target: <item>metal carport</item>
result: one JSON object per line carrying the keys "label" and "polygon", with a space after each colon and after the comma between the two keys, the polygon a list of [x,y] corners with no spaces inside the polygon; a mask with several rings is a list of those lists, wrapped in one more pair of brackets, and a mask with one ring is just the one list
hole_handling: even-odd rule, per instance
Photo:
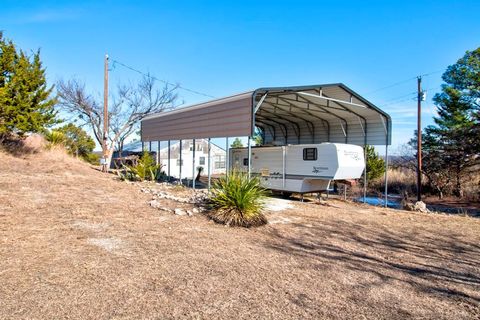
{"label": "metal carport", "polygon": [[[306,86],[263,88],[170,111],[149,116],[141,121],[141,138],[143,142],[190,139],[247,136],[251,156],[251,138],[254,134],[256,127],[261,128],[264,135],[264,144],[278,144],[276,145],[330,142],[349,143],[363,146],[368,145],[386,145],[386,166],[388,166],[388,147],[391,143],[391,119],[389,115],[343,84],[338,83]],[[385,179],[385,201],[387,198],[387,173]]]}

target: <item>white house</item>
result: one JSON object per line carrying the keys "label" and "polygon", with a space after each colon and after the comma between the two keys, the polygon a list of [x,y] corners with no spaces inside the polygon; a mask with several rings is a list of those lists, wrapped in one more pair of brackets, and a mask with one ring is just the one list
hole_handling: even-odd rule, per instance
{"label": "white house", "polygon": [[[189,178],[193,176],[194,169],[196,175],[198,166],[204,168],[202,175],[207,175],[208,165],[208,141],[205,139],[200,139],[195,141],[195,166],[193,163],[193,140],[186,140],[182,141],[182,163],[180,163],[180,156],[179,152],[180,144],[178,141],[170,145],[170,175],[176,177],[180,177],[180,168],[182,178],[186,177]],[[210,170],[211,174],[221,174],[226,172],[226,155],[225,150],[212,143],[211,142],[210,163]],[[167,175],[169,171],[168,154],[168,146],[162,147],[158,159],[163,166],[162,170],[164,170]]]}
{"label": "white house", "polygon": [[[208,163],[208,140],[204,139],[197,139],[195,142],[195,169],[193,163],[193,140],[182,140],[182,159],[181,174],[182,178],[192,178],[194,169],[196,176],[198,167],[203,167],[203,171],[202,175],[207,175]],[[162,170],[174,177],[180,177],[180,155],[179,151],[180,145],[179,141],[171,142],[170,149],[170,169],[168,159],[168,142],[162,141],[160,145],[160,153],[158,153],[158,143],[152,143],[151,147],[149,143],[144,143],[145,150],[150,150],[156,153],[157,161],[163,165]],[[211,174],[224,174],[226,171],[226,153],[224,149],[211,142],[210,163],[210,170]],[[142,152],[141,142],[137,141],[129,144],[124,147],[124,152]]]}

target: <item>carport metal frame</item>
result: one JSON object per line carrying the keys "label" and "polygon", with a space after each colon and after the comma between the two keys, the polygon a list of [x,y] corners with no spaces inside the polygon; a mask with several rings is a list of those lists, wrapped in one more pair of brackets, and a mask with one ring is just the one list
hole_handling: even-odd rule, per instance
{"label": "carport metal frame", "polygon": [[[291,135],[288,129],[292,128],[296,138],[296,144],[300,144],[302,135],[299,123],[305,124],[313,144],[319,127],[314,124],[320,122],[328,138],[323,142],[331,142],[331,125],[339,125],[344,137],[344,142],[348,143],[350,135],[349,124],[359,125],[363,136],[363,147],[367,145],[369,138],[369,122],[372,116],[378,115],[384,128],[385,136],[385,206],[387,206],[388,198],[388,146],[391,141],[391,119],[389,115],[343,84],[342,83],[321,85],[288,87],[272,87],[262,88],[242,94],[211,101],[176,110],[176,114],[187,114],[189,110],[200,110],[206,107],[221,107],[251,95],[251,109],[250,114],[251,122],[248,134],[248,173],[251,174],[252,147],[251,140],[255,132],[255,127],[261,127],[264,137],[268,131],[274,141],[278,136],[277,129],[282,133],[285,145],[289,143],[288,139]],[[192,132],[189,137],[180,138],[180,147],[183,139],[209,138],[209,145],[208,185],[210,189],[211,176],[210,169],[210,138],[220,136],[202,137]],[[152,137],[143,137],[144,122],[152,118],[160,118],[169,114],[169,112],[148,117],[143,120],[141,129],[142,135],[142,141],[152,141]],[[225,130],[226,146],[225,166],[228,171],[229,154],[228,137],[234,137]],[[339,88],[342,98],[335,97],[330,93],[326,94],[324,90],[329,90],[335,94]],[[366,200],[366,169],[365,167],[363,196]],[[374,132],[374,141],[380,141],[377,124],[377,132]],[[361,110],[368,110],[369,118],[363,114]],[[170,147],[168,163],[170,172]],[[353,118],[357,118],[358,124],[353,123]],[[194,180],[195,173],[191,179]]]}

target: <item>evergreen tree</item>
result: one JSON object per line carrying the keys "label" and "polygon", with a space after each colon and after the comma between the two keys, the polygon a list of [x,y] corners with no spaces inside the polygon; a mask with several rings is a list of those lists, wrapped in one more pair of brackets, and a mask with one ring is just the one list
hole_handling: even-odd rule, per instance
{"label": "evergreen tree", "polygon": [[[457,63],[448,67],[442,78],[446,82],[442,87],[442,92],[435,95],[433,99],[437,107],[438,116],[433,118],[435,125],[428,126],[422,136],[423,142],[422,147],[423,173],[428,177],[429,181],[442,197],[444,191],[451,190],[458,196],[462,197],[462,178],[479,162],[480,156],[479,120],[480,100],[480,47],[472,52],[468,51]],[[415,137],[409,144],[416,147],[417,142]]]}
{"label": "evergreen tree", "polygon": [[376,152],[374,147],[367,144],[365,150],[366,154],[366,158],[367,180],[368,182],[379,178],[384,175],[385,171],[385,161],[381,158],[380,157],[378,153]]}
{"label": "evergreen tree", "polygon": [[256,146],[260,146],[263,145],[264,141],[263,140],[263,130],[261,128],[257,127],[255,127],[255,132],[252,138],[252,139]]}
{"label": "evergreen tree", "polygon": [[478,148],[475,141],[479,139],[473,135],[473,129],[475,122],[472,116],[472,107],[468,99],[464,99],[461,91],[457,90],[450,86],[444,86],[443,92],[435,96],[434,100],[437,105],[438,117],[434,117],[435,126],[428,126],[425,130],[426,141],[429,142],[425,146],[429,153],[437,155],[430,162],[435,161],[439,164],[443,164],[444,169],[454,178],[455,185],[454,192],[456,196],[463,196],[461,179],[464,174],[477,162]]}
{"label": "evergreen tree", "polygon": [[243,147],[243,144],[241,140],[238,137],[236,138],[235,139],[231,145],[231,148],[239,148]]}
{"label": "evergreen tree", "polygon": [[38,51],[31,57],[27,55],[24,51],[18,50],[12,41],[4,38],[0,31],[0,136],[6,134],[15,133],[21,136],[27,132],[41,132],[48,126],[56,123],[54,107],[56,100],[50,97],[53,87],[48,88],[46,82],[45,71],[40,60],[40,52]]}

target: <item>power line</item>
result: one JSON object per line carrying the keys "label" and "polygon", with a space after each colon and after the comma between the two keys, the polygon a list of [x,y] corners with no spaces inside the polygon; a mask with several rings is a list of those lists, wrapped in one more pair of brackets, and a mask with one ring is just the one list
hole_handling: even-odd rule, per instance
{"label": "power line", "polygon": [[167,85],[174,86],[185,91],[199,95],[211,98],[215,98],[214,96],[198,91],[184,87],[183,86],[174,84],[166,80],[160,79],[153,76],[147,73],[145,73],[141,71],[112,58],[114,65],[117,64],[122,66],[134,72],[138,73],[142,75],[150,78],[154,80],[159,81],[166,84]]}
{"label": "power line", "polygon": [[[387,100],[384,102],[388,102],[387,103],[380,105],[383,107],[391,105],[400,104],[398,103],[404,102],[410,100],[415,100],[416,98],[417,92],[413,92]],[[426,91],[426,92],[436,90],[442,87],[443,86],[436,86],[438,87],[433,87],[423,90]],[[405,97],[409,97],[404,99],[401,99]]]}
{"label": "power line", "polygon": [[[414,77],[403,80],[400,81],[378,89],[371,91],[365,94],[367,95],[381,91],[387,89],[403,84],[413,80],[417,79],[418,75]],[[443,71],[445,70],[437,70],[424,74],[420,75],[420,77],[426,77]]]}

